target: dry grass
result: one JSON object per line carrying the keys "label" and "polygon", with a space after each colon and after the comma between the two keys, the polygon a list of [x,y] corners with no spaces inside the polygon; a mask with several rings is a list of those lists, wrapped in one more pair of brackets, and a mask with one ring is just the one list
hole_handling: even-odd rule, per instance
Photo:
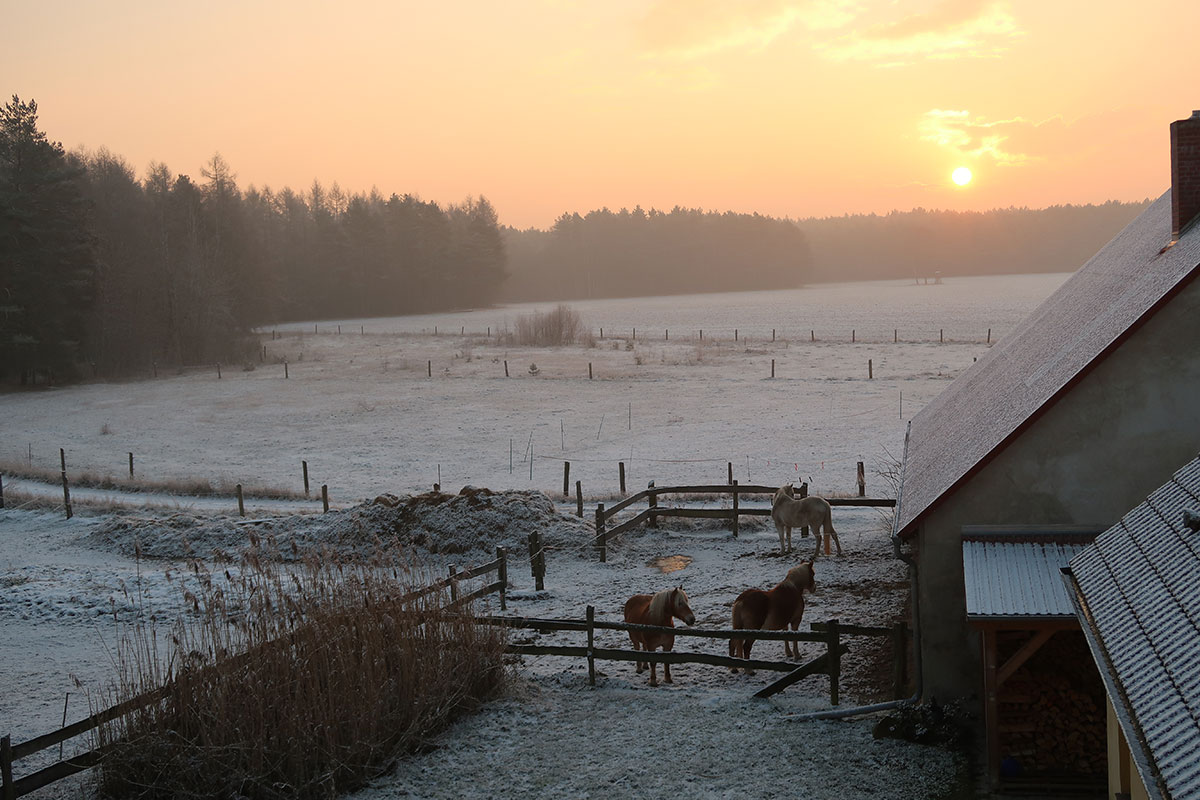
{"label": "dry grass", "polygon": [[[198,497],[219,496],[235,497],[237,483],[222,479],[215,482],[205,478],[196,478],[157,480],[119,477],[107,474],[68,471],[69,486],[134,492],[153,493]],[[61,471],[36,467],[14,461],[0,461],[0,473],[13,476],[57,485],[61,483]],[[243,484],[243,495],[248,498],[293,500],[305,498],[303,492],[274,487]]]}
{"label": "dry grass", "polygon": [[325,798],[354,787],[387,769],[402,754],[418,749],[452,719],[492,695],[502,684],[503,631],[474,624],[469,613],[441,610],[448,598],[438,592],[413,599],[414,572],[394,558],[379,556],[370,561],[338,561],[328,554],[306,557],[301,568],[290,570],[277,566],[270,543],[255,539],[238,564],[212,571],[201,561],[192,562],[189,574],[174,578],[190,611],[174,623],[164,643],[151,625],[133,625],[120,636],[116,703],[165,686],[163,699],[100,729],[98,744],[108,751],[99,771],[101,796],[156,797]]}
{"label": "dry grass", "polygon": [[580,316],[577,311],[564,304],[560,304],[554,310],[547,312],[534,312],[518,316],[514,325],[514,343],[524,346],[563,346],[583,341],[584,327]]}

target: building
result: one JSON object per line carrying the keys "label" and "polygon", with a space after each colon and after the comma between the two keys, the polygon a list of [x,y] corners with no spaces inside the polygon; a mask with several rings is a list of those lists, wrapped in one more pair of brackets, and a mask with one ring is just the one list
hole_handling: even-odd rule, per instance
{"label": "building", "polygon": [[[985,663],[990,657],[999,671],[1018,653],[1026,659],[1012,670],[1046,667],[1084,679],[1095,674],[1078,624],[1060,617],[1065,635],[1044,636],[1045,622],[1035,607],[1004,621],[1005,636],[988,655],[987,614],[968,610],[967,571],[983,577],[998,569],[997,581],[1017,580],[1008,572],[1020,559],[973,560],[971,534],[1007,532],[1011,543],[1031,559],[1046,559],[1045,545],[1058,537],[1108,529],[1200,450],[1200,280],[1200,224],[1194,224],[1200,209],[1200,112],[1171,125],[1171,188],[1080,269],[1024,321],[912,419],[906,441],[893,535],[910,546],[918,566],[914,611],[925,698],[974,697],[998,713],[1011,704],[985,693]],[[1001,746],[992,770],[1021,769],[1020,759],[1006,760]],[[1034,659],[1031,654],[1051,643],[1066,650]]]}
{"label": "building", "polygon": [[1200,458],[1195,458],[1090,545],[1071,558],[1065,582],[1105,688],[1107,731],[1108,797],[1152,798],[1165,800],[1200,797],[1200,635]]}

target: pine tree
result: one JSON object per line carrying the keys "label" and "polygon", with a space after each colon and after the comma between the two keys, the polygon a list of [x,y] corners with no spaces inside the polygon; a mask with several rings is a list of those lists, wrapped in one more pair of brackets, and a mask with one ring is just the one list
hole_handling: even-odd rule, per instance
{"label": "pine tree", "polygon": [[88,210],[78,182],[83,170],[69,161],[60,143],[50,141],[37,126],[37,103],[23,102],[15,95],[0,111],[0,375],[19,373],[23,384],[35,378],[38,372],[66,374],[80,358],[94,288],[95,260],[87,223]]}

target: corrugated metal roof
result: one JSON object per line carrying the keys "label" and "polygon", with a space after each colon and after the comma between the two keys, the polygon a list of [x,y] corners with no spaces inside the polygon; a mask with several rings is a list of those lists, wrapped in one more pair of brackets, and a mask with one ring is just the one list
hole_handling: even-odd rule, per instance
{"label": "corrugated metal roof", "polygon": [[1143,746],[1157,775],[1143,775],[1144,782],[1158,785],[1152,792],[1169,798],[1200,797],[1200,676],[1200,531],[1191,530],[1182,523],[1184,509],[1200,509],[1200,461],[1198,457],[1069,562],[1071,573],[1088,631],[1101,646],[1095,649],[1101,670],[1109,670],[1124,697],[1114,697],[1114,703],[1124,704],[1125,733],[1132,746]]}
{"label": "corrugated metal roof", "polygon": [[1074,617],[1074,609],[1070,596],[1061,578],[1061,569],[1086,546],[1088,542],[1018,541],[992,538],[980,541],[964,540],[963,556],[967,617],[973,621],[1004,618]]}
{"label": "corrugated metal roof", "polygon": [[1128,226],[1041,305],[913,418],[906,443],[902,488],[898,501],[896,531],[902,535],[910,535],[919,517],[968,474],[987,459],[1159,302],[1194,274],[1200,264],[1200,225],[1193,225],[1173,246],[1166,248],[1171,239],[1171,200],[1169,190]]}

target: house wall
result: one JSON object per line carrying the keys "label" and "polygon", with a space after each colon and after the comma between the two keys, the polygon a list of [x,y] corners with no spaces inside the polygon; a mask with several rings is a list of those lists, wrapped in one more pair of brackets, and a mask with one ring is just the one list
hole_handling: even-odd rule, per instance
{"label": "house wall", "polygon": [[966,625],[961,539],[963,524],[1077,524],[1108,528],[1200,452],[1200,281],[1196,279],[975,475],[926,514],[917,531],[916,544],[919,566],[919,606],[925,695],[945,700],[979,694],[981,683],[978,637]]}

